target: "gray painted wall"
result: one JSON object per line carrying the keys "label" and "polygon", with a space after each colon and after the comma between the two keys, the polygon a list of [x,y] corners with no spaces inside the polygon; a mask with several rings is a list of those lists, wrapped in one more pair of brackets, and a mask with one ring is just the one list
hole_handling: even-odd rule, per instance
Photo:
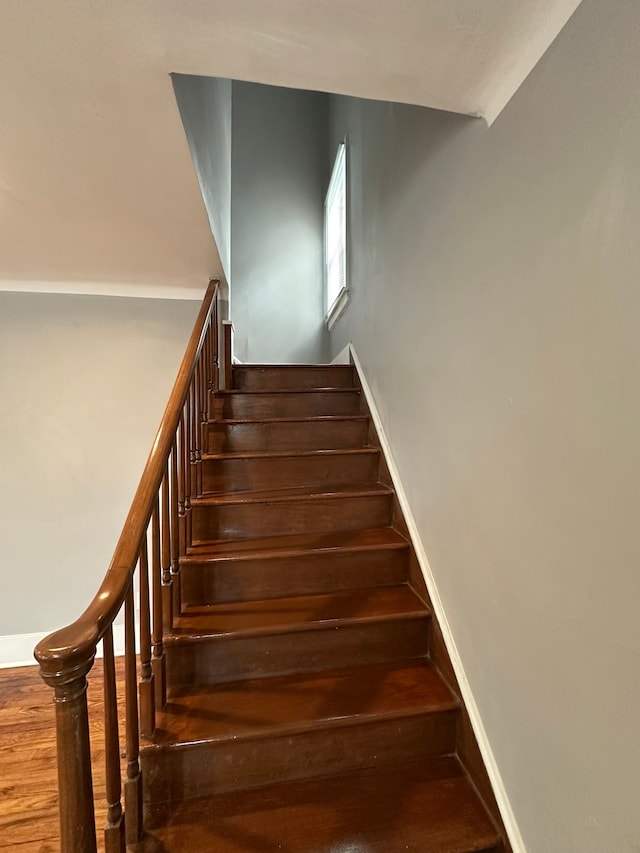
{"label": "gray painted wall", "polygon": [[210,224],[226,277],[229,279],[231,267],[231,152],[232,104],[232,84],[230,80],[190,75],[172,74],[172,80],[175,94]]}
{"label": "gray painted wall", "polygon": [[352,339],[371,385],[475,696],[529,853],[636,853],[640,848],[640,733],[640,658],[639,603],[640,415],[640,90],[639,81],[640,32],[637,2],[586,0],[490,131],[481,121],[403,106],[332,97],[332,145],[348,132],[351,170],[351,302],[330,337],[334,355]]}
{"label": "gray painted wall", "polygon": [[0,293],[0,540],[2,544],[3,604],[0,608],[0,635],[46,633],[78,617],[93,596],[111,558],[178,369],[200,302],[13,293]]}
{"label": "gray painted wall", "polygon": [[328,125],[328,95],[233,81],[232,158],[232,217],[231,292],[235,355],[242,361],[273,362],[312,362],[325,360],[326,336],[323,320],[323,205],[329,171],[326,160]]}

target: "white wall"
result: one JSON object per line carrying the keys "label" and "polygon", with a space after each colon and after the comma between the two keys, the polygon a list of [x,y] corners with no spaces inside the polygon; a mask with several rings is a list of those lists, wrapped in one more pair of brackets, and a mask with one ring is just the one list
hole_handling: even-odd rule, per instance
{"label": "white wall", "polygon": [[373,390],[467,674],[529,853],[634,853],[640,849],[640,733],[640,635],[637,612],[640,599],[640,539],[637,534],[640,503],[640,239],[640,113],[638,8],[635,0],[620,0],[613,9],[601,0],[586,0],[491,130],[479,121],[416,108],[339,98],[332,99],[332,144],[349,133],[351,173],[351,302],[332,333],[333,354],[352,339]]}
{"label": "white wall", "polygon": [[92,598],[109,563],[163,411],[199,307],[199,302],[17,293],[0,293],[0,541],[2,545],[2,605],[0,609],[0,660],[6,635],[44,634],[76,618]]}
{"label": "white wall", "polygon": [[232,208],[232,317],[234,324],[234,352],[241,361],[276,362],[321,362],[325,356],[326,336],[323,320],[323,205],[329,171],[326,161],[328,122],[328,96],[321,94],[298,91],[233,81]]}
{"label": "white wall", "polygon": [[225,275],[229,279],[231,267],[231,141],[232,117],[232,80],[189,75],[173,74],[172,81],[191,154],[213,235],[217,245]]}

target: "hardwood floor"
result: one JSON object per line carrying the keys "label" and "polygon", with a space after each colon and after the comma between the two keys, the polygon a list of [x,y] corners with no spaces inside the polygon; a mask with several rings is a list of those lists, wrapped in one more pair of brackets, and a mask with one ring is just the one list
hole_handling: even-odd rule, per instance
{"label": "hardwood floor", "polygon": [[[19,853],[58,853],[60,848],[58,839],[57,776],[54,711],[51,692],[40,678],[37,666],[0,670],[0,850],[10,850]],[[89,705],[99,850],[104,851],[102,831],[105,822],[106,806],[104,791],[104,730],[102,688],[102,662],[97,660],[89,676],[88,701]],[[124,680],[123,659],[117,659],[116,666],[119,698],[124,696]]]}

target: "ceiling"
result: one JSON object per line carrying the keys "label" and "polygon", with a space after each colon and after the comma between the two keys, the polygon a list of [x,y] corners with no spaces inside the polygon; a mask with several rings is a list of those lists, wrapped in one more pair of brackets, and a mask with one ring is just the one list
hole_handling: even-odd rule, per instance
{"label": "ceiling", "polygon": [[581,1],[575,0],[341,0],[104,0],[1,0],[0,17],[0,288],[192,296],[201,292],[209,276],[221,271],[174,99],[169,73],[176,72],[226,77],[410,103],[479,116],[491,124]]}

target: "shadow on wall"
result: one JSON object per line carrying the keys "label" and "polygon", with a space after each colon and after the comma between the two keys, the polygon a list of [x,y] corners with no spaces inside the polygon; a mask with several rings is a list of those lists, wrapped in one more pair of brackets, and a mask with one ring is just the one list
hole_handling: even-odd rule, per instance
{"label": "shadow on wall", "polygon": [[323,207],[330,172],[327,157],[329,97],[325,94],[212,78],[174,75],[174,87],[192,156],[214,236],[223,257],[226,244],[230,245],[227,274],[230,280],[236,356],[244,362],[324,361],[328,356],[328,341],[324,321],[323,276]]}

